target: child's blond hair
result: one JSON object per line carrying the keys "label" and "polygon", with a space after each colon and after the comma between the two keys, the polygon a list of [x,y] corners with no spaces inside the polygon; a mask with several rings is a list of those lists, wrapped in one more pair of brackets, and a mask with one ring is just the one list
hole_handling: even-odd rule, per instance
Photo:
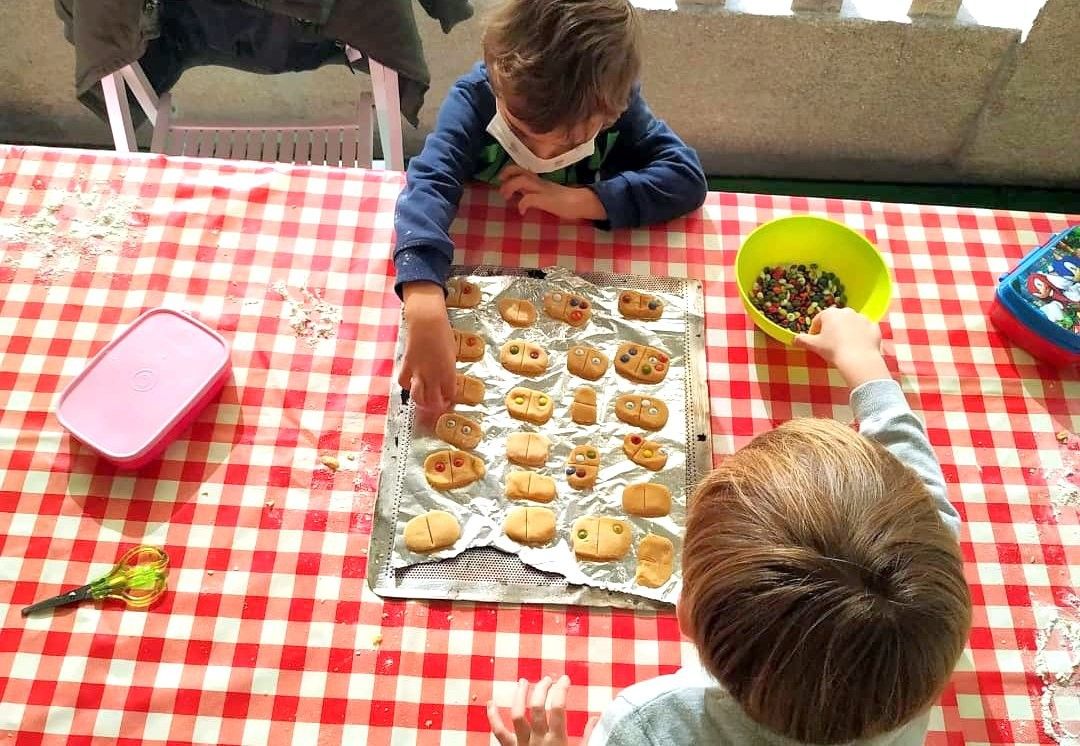
{"label": "child's blond hair", "polygon": [[956,538],[940,518],[931,497],[917,475],[878,444],[831,420],[801,419],[759,436],[704,479],[690,505],[683,551],[684,584],[681,611],[705,665],[752,719],[773,731],[802,742],[833,745],[894,730],[928,708],[940,694],[964,646],[970,624],[971,604]]}
{"label": "child's blond hair", "polygon": [[483,37],[483,55],[494,90],[505,100],[512,114],[538,133],[546,133],[561,128],[570,129],[597,115],[612,121],[627,107],[633,86],[640,74],[639,21],[629,0],[506,0],[489,16]]}

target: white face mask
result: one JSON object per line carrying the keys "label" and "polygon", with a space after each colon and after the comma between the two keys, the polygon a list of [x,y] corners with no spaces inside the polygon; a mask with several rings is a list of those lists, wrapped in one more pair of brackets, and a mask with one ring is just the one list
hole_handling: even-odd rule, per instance
{"label": "white face mask", "polygon": [[587,140],[564,154],[545,159],[537,156],[522,142],[497,109],[486,129],[506,151],[517,165],[535,174],[551,173],[578,162],[593,155],[595,149],[594,140],[599,131]]}

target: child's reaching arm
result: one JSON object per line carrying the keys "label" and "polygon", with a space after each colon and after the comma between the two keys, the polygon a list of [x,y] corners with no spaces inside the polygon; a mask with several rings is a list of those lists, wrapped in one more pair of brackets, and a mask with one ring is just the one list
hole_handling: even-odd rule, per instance
{"label": "child's reaching arm", "polygon": [[447,231],[457,212],[464,184],[475,161],[485,126],[474,105],[475,85],[470,76],[453,85],[440,111],[435,128],[426,141],[421,153],[409,162],[406,186],[398,200],[395,212],[396,242],[394,252],[396,279],[395,289],[404,302],[407,332],[406,347],[398,384],[412,392],[421,421],[428,424],[450,406],[454,388],[455,354],[443,290],[453,256],[454,247]]}
{"label": "child's reaching arm", "polygon": [[958,532],[960,520],[955,508],[948,502],[944,479],[940,466],[929,442],[923,424],[912,411],[898,383],[894,381],[880,353],[881,334],[878,326],[850,308],[841,309],[829,308],[815,317],[809,333],[796,336],[796,344],[820,355],[834,366],[852,389],[850,397],[855,416],[860,424],[860,433],[882,445],[901,462],[918,474],[934,500],[942,519],[954,532]]}

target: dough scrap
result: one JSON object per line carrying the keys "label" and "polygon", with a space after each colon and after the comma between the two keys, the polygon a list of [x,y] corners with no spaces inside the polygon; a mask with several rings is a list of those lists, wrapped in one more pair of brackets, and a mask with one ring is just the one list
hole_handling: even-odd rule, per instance
{"label": "dough scrap", "polygon": [[674,547],[670,539],[651,533],[645,536],[639,543],[637,550],[637,567],[635,577],[635,582],[641,585],[652,588],[660,587],[669,580],[673,572],[674,554]]}

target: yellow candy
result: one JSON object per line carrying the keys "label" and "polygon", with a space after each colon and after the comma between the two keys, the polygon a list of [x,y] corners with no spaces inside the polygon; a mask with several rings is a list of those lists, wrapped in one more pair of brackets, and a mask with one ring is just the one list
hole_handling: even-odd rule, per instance
{"label": "yellow candy", "polygon": [[524,403],[524,398],[519,396],[514,399],[515,403],[520,405]]}
{"label": "yellow candy", "polygon": [[644,457],[647,458],[651,458],[653,455],[653,451],[648,449],[642,451]]}

